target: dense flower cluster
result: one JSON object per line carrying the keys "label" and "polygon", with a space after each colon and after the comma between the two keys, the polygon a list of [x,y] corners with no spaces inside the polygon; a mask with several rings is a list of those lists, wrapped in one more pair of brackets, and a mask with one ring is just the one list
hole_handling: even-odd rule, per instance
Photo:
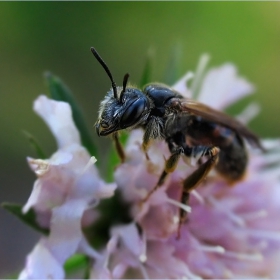
{"label": "dense flower cluster", "polygon": [[[26,266],[19,278],[64,278],[63,265],[66,259],[76,252],[82,252],[94,259],[90,277],[96,278],[233,278],[280,277],[280,224],[276,222],[280,208],[280,142],[276,140],[264,140],[263,144],[267,150],[266,154],[248,147],[249,161],[247,173],[245,179],[231,187],[213,171],[199,188],[191,193],[189,206],[178,203],[181,190],[181,183],[195,168],[180,160],[178,167],[144,205],[141,201],[156,183],[164,167],[165,159],[170,155],[167,145],[162,141],[155,141],[148,150],[150,161],[140,148],[143,132],[139,130],[132,130],[126,148],[126,161],[115,170],[115,184],[106,184],[99,177],[92,159],[81,145],[78,133],[72,120],[70,108],[66,103],[49,100],[44,95],[35,100],[34,109],[46,121],[56,138],[59,150],[48,160],[28,159],[29,165],[38,177],[31,195],[23,209],[26,213],[31,206],[35,209],[40,225],[50,229],[50,235],[42,238],[27,258]],[[173,87],[186,97],[192,97],[195,91],[199,91],[198,100],[220,110],[253,91],[253,86],[244,79],[237,76],[236,68],[229,63],[218,68],[210,70],[201,81],[201,76],[197,72],[192,83],[200,88],[187,88],[187,82],[193,75],[189,73]],[[82,227],[96,220],[96,212],[87,210],[95,206],[100,199],[112,196],[117,185],[124,201],[130,205],[131,223],[111,227],[110,238],[105,248],[99,253],[90,247],[82,233]],[[181,226],[181,239],[176,239],[179,218],[177,210],[181,207],[189,212],[187,221]],[[244,122],[249,121],[257,111],[255,105],[238,116]]]}
{"label": "dense flower cluster", "polygon": [[[140,130],[135,130],[131,133],[126,149],[127,161],[118,168],[115,173],[115,179],[118,186],[121,190],[125,201],[131,204],[131,215],[134,221],[130,224],[112,228],[111,237],[106,249],[103,253],[104,258],[95,263],[92,274],[92,278],[128,278],[132,277],[143,278],[218,278],[279,277],[280,245],[280,224],[275,222],[277,214],[280,210],[280,151],[279,147],[280,141],[263,141],[263,145],[269,150],[266,154],[252,150],[248,146],[250,159],[246,178],[233,187],[229,187],[225,181],[213,172],[203,184],[197,190],[192,192],[189,208],[178,203],[182,180],[195,169],[185,164],[182,159],[175,172],[171,174],[163,186],[154,193],[143,206],[141,201],[156,183],[164,167],[164,158],[168,158],[169,154],[167,145],[161,141],[153,143],[149,150],[149,162],[139,147],[144,133]],[[208,72],[202,84],[198,99],[218,109],[222,109],[238,99],[252,92],[253,86],[244,79],[238,77],[234,65],[227,64]],[[176,239],[179,218],[178,213],[178,206],[190,212],[187,222],[182,226],[180,240]],[[186,86],[186,81],[192,76],[188,74],[173,87],[187,97],[192,97],[192,92]],[[239,117],[244,121],[248,121],[256,112],[256,107],[251,106]]]}

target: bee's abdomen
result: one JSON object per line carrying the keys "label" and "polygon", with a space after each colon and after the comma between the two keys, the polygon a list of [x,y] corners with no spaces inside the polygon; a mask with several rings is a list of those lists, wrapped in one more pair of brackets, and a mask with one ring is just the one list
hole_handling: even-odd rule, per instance
{"label": "bee's abdomen", "polygon": [[[238,133],[226,127],[221,126],[216,124],[210,123],[205,122],[201,127],[197,126],[196,129],[196,133],[190,129],[190,134],[194,133],[196,135],[196,139],[200,139],[204,145],[208,142],[211,146],[215,146],[220,147],[219,160],[216,166],[216,170],[224,177],[230,181],[236,181],[240,180],[243,176],[245,172],[248,161],[248,158],[246,150],[243,139],[239,135]],[[200,128],[198,133],[198,128]]]}
{"label": "bee's abdomen", "polygon": [[226,178],[230,181],[236,181],[241,180],[243,176],[247,167],[248,159],[247,153],[245,148],[243,140],[237,135],[236,135],[234,140],[233,138],[230,144],[220,146],[219,160],[216,166],[217,171]]}
{"label": "bee's abdomen", "polygon": [[216,170],[224,177],[229,181],[233,182],[240,180],[243,176],[245,172],[248,161],[248,158],[244,142],[241,136],[235,131],[227,127],[219,125],[215,123],[209,122],[199,117],[194,116],[190,116],[187,118],[183,117],[184,123],[188,124],[185,126],[181,126],[181,132],[185,137],[187,143],[191,146],[202,146],[200,145],[211,147],[215,146],[219,147],[220,151],[219,156],[219,160],[216,166]]}

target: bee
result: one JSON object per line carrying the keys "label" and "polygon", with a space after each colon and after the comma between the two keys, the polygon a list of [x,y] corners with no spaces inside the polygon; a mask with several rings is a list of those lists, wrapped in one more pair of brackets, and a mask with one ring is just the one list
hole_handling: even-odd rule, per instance
{"label": "bee", "polygon": [[[193,173],[183,180],[181,203],[188,204],[190,192],[199,186],[201,182],[214,167],[230,184],[241,180],[245,173],[248,160],[244,138],[253,146],[263,149],[258,137],[239,121],[221,112],[194,100],[185,98],[173,89],[166,85],[157,83],[152,83],[145,86],[143,90],[127,85],[129,74],[124,75],[122,87],[117,86],[108,67],[96,50],[92,46],[91,51],[106,72],[111,81],[112,87],[107,93],[100,105],[98,119],[95,125],[98,136],[106,136],[112,134],[120,160],[125,161],[125,155],[118,138],[118,131],[125,129],[143,128],[144,132],[142,147],[148,158],[147,152],[150,142],[156,139],[164,139],[168,145],[171,154],[165,163],[165,167],[156,185],[147,195],[143,202],[147,201],[152,193],[158,189],[164,182],[167,176],[176,169],[180,157],[189,158],[194,157],[204,159]],[[178,238],[181,224],[187,219],[185,210],[180,210],[180,217],[178,231]]]}

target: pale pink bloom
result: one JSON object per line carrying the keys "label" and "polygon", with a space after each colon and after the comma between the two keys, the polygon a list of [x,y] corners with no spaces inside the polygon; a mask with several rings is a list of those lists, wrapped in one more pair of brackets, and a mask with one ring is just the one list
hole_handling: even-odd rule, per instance
{"label": "pale pink bloom", "polygon": [[[164,167],[164,159],[170,155],[167,145],[162,141],[155,141],[148,150],[149,162],[140,148],[143,132],[139,130],[132,130],[126,149],[127,160],[115,170],[115,178],[124,200],[130,204],[131,223],[127,225],[119,225],[111,228],[111,238],[102,253],[102,257],[96,261],[92,270],[92,278],[229,278],[264,278],[269,277],[280,278],[280,223],[278,222],[280,210],[280,140],[263,141],[263,145],[267,148],[267,153],[254,151],[248,146],[249,160],[247,176],[233,187],[229,187],[225,181],[212,172],[201,186],[191,193],[189,208],[178,203],[180,195],[182,179],[186,178],[195,168],[185,164],[181,159],[176,170],[168,177],[166,181],[150,198],[144,205],[141,201],[156,183]],[[253,90],[253,86],[244,79],[237,76],[236,68],[232,64],[227,64],[207,72],[201,84],[201,90],[198,95],[202,101],[218,109],[222,109],[248,94]],[[187,221],[182,225],[180,241],[176,239],[178,223],[178,207],[182,207],[189,212]],[[180,80],[174,87],[178,91],[187,97],[191,97],[191,90]],[[247,113],[243,115],[243,121],[248,121],[255,113]],[[188,80],[191,75],[186,75],[184,81]]]}
{"label": "pale pink bloom", "polygon": [[117,184],[106,184],[99,176],[96,168],[94,164],[96,160],[94,157],[91,158],[88,152],[81,144],[79,133],[73,121],[71,109],[69,104],[48,99],[46,96],[40,96],[34,103],[34,109],[36,113],[40,115],[49,127],[55,137],[59,149],[48,159],[37,159],[27,158],[28,162],[31,168],[37,176],[32,192],[27,202],[22,209],[25,214],[31,207],[35,210],[38,223],[43,227],[50,230],[49,236],[42,237],[31,253],[27,257],[26,265],[19,278],[26,278],[30,279],[41,278],[64,278],[63,266],[65,261],[76,252],[82,252],[94,258],[101,256],[93,249],[89,245],[82,232],[82,226],[86,226],[96,218],[97,213],[91,210],[98,204],[100,199],[107,198],[112,196]]}
{"label": "pale pink bloom", "polygon": [[201,89],[198,96],[198,100],[203,103],[213,108],[222,109],[232,104],[241,98],[243,98],[247,95],[252,93],[254,89],[253,85],[244,79],[238,76],[236,67],[232,64],[228,63],[218,68],[212,69],[208,72],[203,81]]}

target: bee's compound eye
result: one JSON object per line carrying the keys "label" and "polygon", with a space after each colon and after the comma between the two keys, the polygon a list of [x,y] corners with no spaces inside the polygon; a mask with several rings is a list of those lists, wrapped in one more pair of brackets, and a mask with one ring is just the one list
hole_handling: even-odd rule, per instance
{"label": "bee's compound eye", "polygon": [[121,118],[121,126],[124,128],[132,125],[138,121],[141,115],[145,109],[146,105],[146,101],[143,99],[138,99],[130,105],[123,114]]}

